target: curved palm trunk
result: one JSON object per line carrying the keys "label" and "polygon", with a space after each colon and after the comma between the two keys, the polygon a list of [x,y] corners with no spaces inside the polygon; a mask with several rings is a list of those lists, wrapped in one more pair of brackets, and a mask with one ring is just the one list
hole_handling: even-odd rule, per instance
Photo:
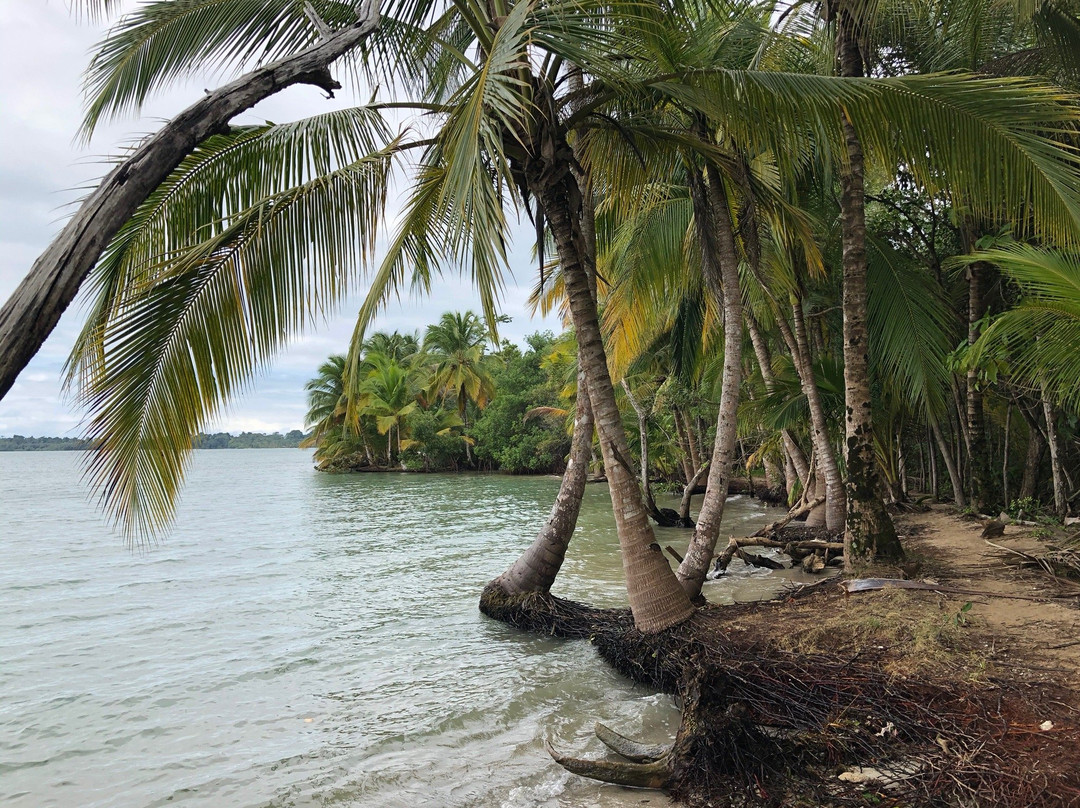
{"label": "curved palm trunk", "polygon": [[796,351],[793,355],[802,390],[807,399],[811,418],[811,432],[818,473],[815,498],[825,497],[824,513],[813,511],[807,521],[807,525],[816,526],[823,522],[829,531],[838,531],[844,528],[846,512],[846,496],[834,449],[828,434],[828,428],[821,399],[814,372],[801,301],[795,300],[792,307]]}
{"label": "curved palm trunk", "polygon": [[967,503],[959,473],[950,448],[941,431],[940,426],[936,419],[931,419],[931,428],[936,444],[944,459],[952,488],[955,504],[959,507],[965,507]]}
{"label": "curved palm trunk", "polygon": [[[790,497],[796,474],[804,489],[810,482],[810,470],[807,458],[789,429],[780,430],[785,452],[786,461],[785,478],[787,492]],[[744,311],[744,318],[761,374],[767,391],[772,392],[776,386],[776,381],[771,364],[771,357],[757,321],[750,311]]]}
{"label": "curved palm trunk", "polygon": [[554,582],[564,560],[567,549],[575,529],[585,488],[594,431],[594,422],[582,373],[579,372],[577,401],[571,449],[558,494],[548,518],[533,542],[511,566],[491,583],[507,595],[522,595],[534,592],[547,593]]}
{"label": "curved palm trunk", "polygon": [[706,169],[708,181],[707,188],[695,171],[691,176],[690,185],[696,224],[702,248],[703,270],[708,291],[724,311],[724,356],[721,394],[716,434],[706,490],[693,536],[676,574],[690,599],[698,599],[712,560],[725,507],[737,436],[737,413],[741,380],[741,349],[743,317],[738,270],[739,261],[733,228],[719,173],[712,165]]}
{"label": "curved palm trunk", "polygon": [[[864,184],[865,169],[861,143],[846,115],[842,122],[848,161],[840,171],[843,262],[844,365],[846,417],[847,514],[844,533],[845,563],[849,569],[855,561],[879,558],[901,558],[903,552],[892,521],[879,495],[876,462],[873,445],[872,412],[868,365],[866,230]],[[840,13],[837,42],[842,76],[861,76],[863,71],[851,14],[845,10]]]}
{"label": "curved palm trunk", "polygon": [[40,348],[74,298],[85,279],[115,235],[150,194],[202,140],[227,128],[230,121],[262,100],[296,84],[310,84],[331,93],[342,86],[330,75],[329,65],[364,42],[379,25],[379,3],[369,0],[358,8],[358,23],[330,33],[310,48],[254,70],[208,94],[173,118],[107,175],[81,205],[0,310],[0,400],[4,397],[21,371]]}
{"label": "curved palm trunk", "polygon": [[584,372],[611,495],[626,580],[628,597],[637,629],[652,634],[686,620],[695,610],[683,591],[655,539],[629,457],[629,450],[607,365],[606,355],[602,340],[596,303],[590,290],[587,244],[580,228],[581,193],[570,169],[574,158],[563,134],[550,125],[541,134],[545,156],[531,159],[526,167],[526,179],[546,218],[556,246],[578,343],[579,365]]}

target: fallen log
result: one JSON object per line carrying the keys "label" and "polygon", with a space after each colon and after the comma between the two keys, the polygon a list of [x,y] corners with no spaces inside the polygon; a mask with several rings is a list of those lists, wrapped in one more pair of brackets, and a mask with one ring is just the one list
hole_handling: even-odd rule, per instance
{"label": "fallen log", "polygon": [[725,571],[731,561],[738,553],[741,558],[742,548],[758,546],[780,549],[788,555],[798,555],[799,559],[819,551],[843,553],[844,546],[842,542],[831,542],[819,540],[783,541],[761,537],[753,537],[741,538],[731,537],[727,546],[723,552],[714,558],[713,571],[720,572]]}
{"label": "fallen log", "polygon": [[767,525],[752,534],[752,537],[767,536],[775,532],[785,526],[793,520],[817,507],[825,502],[825,497],[819,497],[808,503],[803,504],[791,509],[786,516]]}
{"label": "fallen log", "polygon": [[839,585],[848,594],[882,590],[888,588],[927,591],[935,591],[947,594],[959,594],[997,598],[1027,600],[1027,601],[1074,600],[1080,595],[1052,596],[1030,596],[1000,593],[947,586],[931,582],[900,579],[868,578],[841,581]]}

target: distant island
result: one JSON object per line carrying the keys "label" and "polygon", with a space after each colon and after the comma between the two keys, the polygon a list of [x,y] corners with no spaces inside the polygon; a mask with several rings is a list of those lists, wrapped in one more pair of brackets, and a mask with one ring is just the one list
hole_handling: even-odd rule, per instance
{"label": "distant island", "polygon": [[[224,432],[210,434],[198,433],[193,444],[196,449],[255,449],[278,448],[298,448],[300,443],[306,436],[301,430],[293,430],[285,434],[277,433],[270,434],[246,432],[236,435]],[[26,437],[19,434],[9,438],[0,438],[0,451],[82,451],[90,448],[89,442],[81,438],[59,437]]]}

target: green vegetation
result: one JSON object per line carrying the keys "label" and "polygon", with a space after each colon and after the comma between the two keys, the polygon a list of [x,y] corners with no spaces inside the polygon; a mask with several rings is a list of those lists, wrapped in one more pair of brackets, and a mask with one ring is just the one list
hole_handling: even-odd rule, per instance
{"label": "green vegetation", "polygon": [[[483,323],[473,312],[444,314],[438,323],[428,327],[422,342],[414,335],[375,333],[365,340],[355,382],[348,382],[346,357],[332,355],[307,385],[311,436],[305,445],[316,446],[315,457],[321,469],[333,471],[378,468],[432,471],[473,469],[525,473],[561,472],[570,441],[558,408],[563,385],[557,377],[562,370],[557,349],[550,334],[536,334],[528,338],[526,352],[507,342],[491,352]],[[350,410],[348,388],[353,386],[355,405]]]}

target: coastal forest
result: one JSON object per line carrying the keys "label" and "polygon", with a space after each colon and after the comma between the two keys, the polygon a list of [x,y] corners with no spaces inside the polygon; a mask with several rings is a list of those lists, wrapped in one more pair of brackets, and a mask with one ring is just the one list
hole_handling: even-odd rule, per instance
{"label": "coastal forest", "polygon": [[[1072,0],[925,0],[781,2],[526,0],[151,0],[134,4],[80,0],[81,11],[115,18],[86,71],[85,136],[105,120],[137,112],[155,93],[209,67],[231,77],[125,153],[80,206],[0,313],[0,396],[79,294],[87,315],[66,367],[67,383],[87,415],[88,470],[108,513],[137,540],[168,528],[195,437],[290,339],[311,329],[358,291],[352,340],[311,374],[308,425],[320,469],[561,473],[560,489],[532,544],[478,595],[483,614],[529,632],[590,642],[618,673],[678,698],[683,718],[673,746],[656,750],[598,725],[597,736],[620,760],[551,756],[570,772],[626,786],[661,788],[690,805],[1068,805],[1080,796],[1076,691],[1069,682],[985,673],[973,645],[897,674],[896,659],[928,651],[919,632],[861,645],[888,620],[850,620],[814,645],[791,647],[784,621],[818,603],[817,625],[845,610],[833,586],[757,607],[708,605],[706,581],[733,561],[772,567],[745,547],[777,549],[812,575],[839,564],[846,597],[879,604],[865,589],[986,594],[929,578],[909,516],[942,507],[985,523],[986,537],[1035,526],[1054,540],[1048,554],[1015,551],[1045,577],[1038,597],[1077,600],[1067,581],[1080,560],[1080,146],[1080,7]],[[610,497],[629,609],[600,609],[553,595],[589,480],[603,479]],[[378,332],[378,314],[406,292],[424,296],[447,274],[468,278],[478,298],[477,312],[449,312],[418,334]],[[345,83],[367,102],[286,123],[236,124],[233,118],[286,87],[340,93]],[[514,345],[500,338],[502,293],[509,270],[534,278],[533,308],[561,317],[565,329]],[[758,492],[785,509],[755,537],[725,536],[723,516],[731,492]],[[934,643],[966,624],[970,601],[937,620]],[[531,244],[532,267],[510,266],[511,242]],[[680,528],[678,548],[663,547],[656,529]],[[938,601],[914,593],[911,609],[941,610]],[[659,507],[657,490],[673,493],[679,508]],[[1041,710],[1063,706],[1043,732]]]}

